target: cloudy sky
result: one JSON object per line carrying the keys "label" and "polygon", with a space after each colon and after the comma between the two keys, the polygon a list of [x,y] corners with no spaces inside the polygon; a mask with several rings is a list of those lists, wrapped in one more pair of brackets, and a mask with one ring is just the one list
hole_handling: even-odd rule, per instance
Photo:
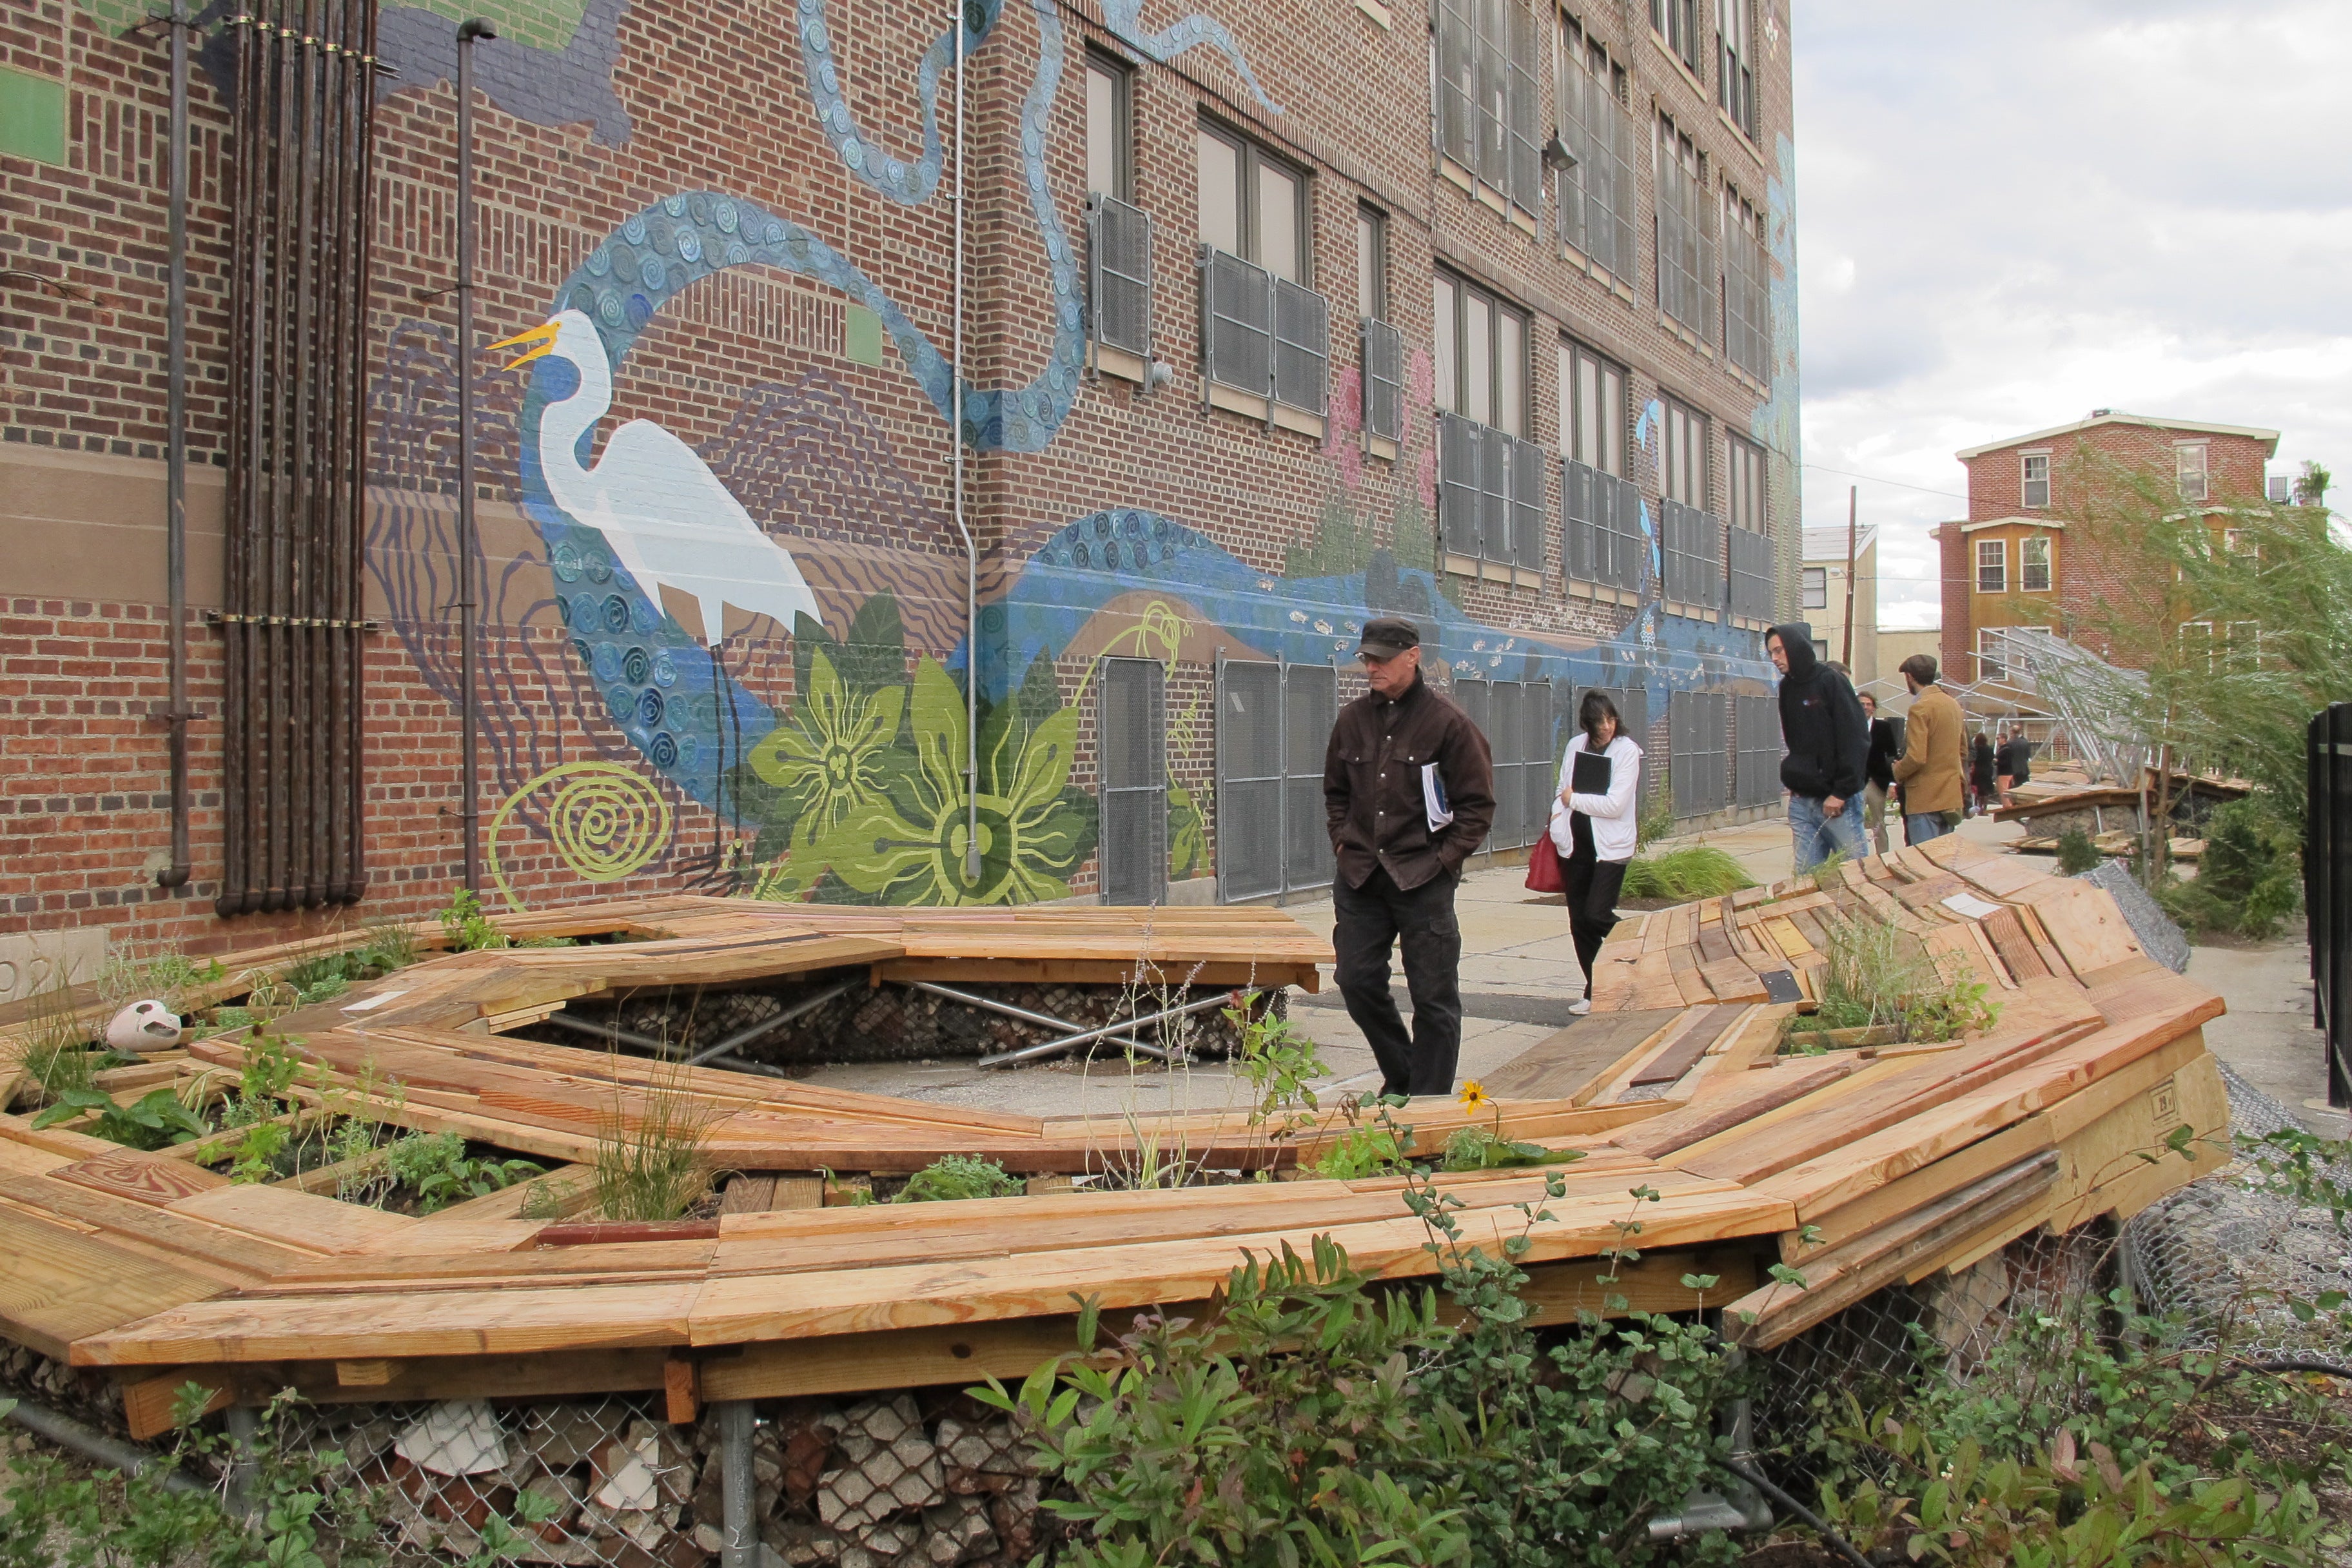
{"label": "cloudy sky", "polygon": [[1805,521],[1844,524],[1849,484],[1859,482],[1863,520],[1881,524],[1881,623],[1931,626],[1940,614],[1929,525],[1966,511],[1958,448],[2079,418],[2096,406],[2280,429],[2275,474],[2312,458],[2352,476],[2352,4],[2333,0],[1979,0],[1962,7],[1903,0],[1793,0]]}

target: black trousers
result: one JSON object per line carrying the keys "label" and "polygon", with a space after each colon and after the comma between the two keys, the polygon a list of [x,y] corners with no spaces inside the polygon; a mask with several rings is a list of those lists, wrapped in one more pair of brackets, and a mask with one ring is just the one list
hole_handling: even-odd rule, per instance
{"label": "black trousers", "polygon": [[[1462,1013],[1458,973],[1462,938],[1453,905],[1456,878],[1444,872],[1412,890],[1399,889],[1384,868],[1376,868],[1361,888],[1350,888],[1342,878],[1334,883],[1337,981],[1351,1018],[1366,1037],[1382,1072],[1382,1095],[1439,1095],[1452,1093],[1459,1054]],[[1391,945],[1400,947],[1414,1017],[1410,1038],[1391,991]]]}
{"label": "black trousers", "polygon": [[1585,998],[1591,1000],[1595,961],[1600,951],[1617,921],[1615,908],[1626,871],[1626,861],[1598,861],[1590,834],[1589,820],[1580,813],[1571,816],[1573,851],[1563,862],[1566,901],[1574,947],[1586,977]]}

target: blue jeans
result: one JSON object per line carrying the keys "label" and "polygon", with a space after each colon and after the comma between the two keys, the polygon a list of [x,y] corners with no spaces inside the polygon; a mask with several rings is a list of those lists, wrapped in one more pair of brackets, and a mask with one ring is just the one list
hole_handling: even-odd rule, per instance
{"label": "blue jeans", "polygon": [[1921,845],[1952,831],[1946,824],[1946,813],[1930,813],[1906,816],[1905,819],[1906,843],[1913,846]]}
{"label": "blue jeans", "polygon": [[1869,851],[1863,826],[1860,797],[1846,801],[1844,809],[1834,818],[1825,814],[1823,798],[1791,795],[1789,803],[1789,819],[1791,829],[1795,875],[1808,874],[1834,853],[1842,852],[1850,859],[1864,858]]}

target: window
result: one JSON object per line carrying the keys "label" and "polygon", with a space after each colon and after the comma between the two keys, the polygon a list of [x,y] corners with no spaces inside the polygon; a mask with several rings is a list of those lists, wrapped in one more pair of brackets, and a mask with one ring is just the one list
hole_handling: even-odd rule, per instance
{"label": "window", "polygon": [[1664,405],[1661,497],[1699,509],[1706,507],[1708,492],[1706,416],[1669,397]]}
{"label": "window", "polygon": [[1756,99],[1752,64],[1754,46],[1751,0],[1717,0],[1718,57],[1718,102],[1733,123],[1753,141],[1756,135]]}
{"label": "window", "polygon": [[2183,500],[2200,502],[2209,499],[2208,445],[2202,442],[2189,442],[2176,444],[2176,462],[2179,490]]}
{"label": "window", "polygon": [[1724,453],[1731,459],[1730,469],[1724,477],[1724,497],[1730,506],[1732,527],[1747,529],[1750,533],[1768,533],[1771,531],[1765,524],[1764,500],[1764,447],[1733,435],[1724,442]]}
{"label": "window", "polygon": [[1436,0],[1436,26],[1433,42],[1437,147],[1446,157],[1529,214],[1537,212],[1540,194],[1539,110],[1535,71],[1541,38],[1532,10],[1517,0]]}
{"label": "window", "polygon": [[1825,610],[1828,606],[1827,567],[1806,566],[1801,569],[1801,608],[1811,610]]}
{"label": "window", "polygon": [[1722,193],[1724,250],[1724,318],[1726,353],[1734,364],[1760,382],[1769,378],[1770,369],[1769,263],[1762,213],[1727,184]]}
{"label": "window", "polygon": [[1600,44],[1588,42],[1579,24],[1563,15],[1560,21],[1559,74],[1556,88],[1561,138],[1576,162],[1559,174],[1558,205],[1560,241],[1621,279],[1632,279],[1637,262],[1633,220],[1636,200],[1633,174],[1634,124],[1622,104],[1627,89],[1627,74]]}
{"label": "window", "polygon": [[1650,0],[1651,25],[1654,30],[1675,55],[1695,72],[1700,68],[1699,0]]}
{"label": "window", "polygon": [[1086,57],[1086,153],[1088,194],[1106,196],[1123,202],[1132,202],[1131,74],[1123,65],[1090,50]]}
{"label": "window", "polygon": [[1703,198],[1707,185],[1704,160],[1692,138],[1677,131],[1670,118],[1657,120],[1655,143],[1657,289],[1659,308],[1670,318],[1705,342],[1713,342],[1716,330],[1714,237],[1709,227],[1710,205]]}
{"label": "window", "polygon": [[1562,456],[1605,474],[1626,477],[1627,394],[1625,370],[1580,344],[1565,339],[1559,345],[1559,449]]}
{"label": "window", "polygon": [[2044,453],[2024,453],[2021,458],[2021,505],[2027,509],[2047,509],[2051,503],[2050,454]]}
{"label": "window", "polygon": [[1480,288],[1442,271],[1433,278],[1433,299],[1435,324],[1435,401],[1440,407],[1524,439],[1528,433],[1528,377],[1526,315]]}
{"label": "window", "polygon": [[1976,592],[1982,594],[2001,594],[2007,592],[2006,554],[2005,542],[1999,540],[1986,540],[1978,542],[1976,548]]}
{"label": "window", "polygon": [[1360,205],[1358,209],[1357,245],[1358,305],[1360,317],[1383,321],[1387,320],[1386,216],[1376,208]]}
{"label": "window", "polygon": [[2028,593],[2046,593],[2052,590],[2051,539],[2046,535],[2023,538],[2020,542],[2020,575],[2021,591]]}
{"label": "window", "polygon": [[[1357,233],[1358,290],[1361,354],[1361,414],[1367,437],[1394,443],[1402,439],[1403,405],[1402,394],[1404,355],[1402,332],[1388,321],[1386,216],[1375,207],[1359,205]],[[1390,448],[1383,455],[1393,458],[1396,450]]]}
{"label": "window", "polygon": [[2231,528],[2221,531],[2224,553],[2234,555],[2248,553],[2250,549],[2245,539],[2246,530]]}
{"label": "window", "polygon": [[1309,283],[1306,180],[1298,171],[1242,139],[1205,123],[1198,131],[1199,237],[1213,247],[1259,265],[1275,277],[1303,286]]}

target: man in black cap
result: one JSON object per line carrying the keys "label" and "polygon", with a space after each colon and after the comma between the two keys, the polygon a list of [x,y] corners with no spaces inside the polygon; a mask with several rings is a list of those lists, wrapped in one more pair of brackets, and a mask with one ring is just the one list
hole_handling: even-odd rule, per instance
{"label": "man in black cap", "polygon": [[[1365,1036],[1382,1071],[1382,1096],[1450,1094],[1459,1053],[1461,1010],[1458,978],[1461,940],[1453,900],[1462,865],[1485,839],[1495,810],[1491,754],[1486,739],[1463,711],[1423,680],[1419,631],[1407,620],[1378,617],[1364,626],[1358,656],[1371,690],[1340,710],[1328,745],[1324,785],[1329,830],[1339,867],[1334,887],[1337,980],[1351,1017]],[[1400,946],[1414,1014],[1410,1039],[1391,993],[1389,956],[1392,943]]]}

